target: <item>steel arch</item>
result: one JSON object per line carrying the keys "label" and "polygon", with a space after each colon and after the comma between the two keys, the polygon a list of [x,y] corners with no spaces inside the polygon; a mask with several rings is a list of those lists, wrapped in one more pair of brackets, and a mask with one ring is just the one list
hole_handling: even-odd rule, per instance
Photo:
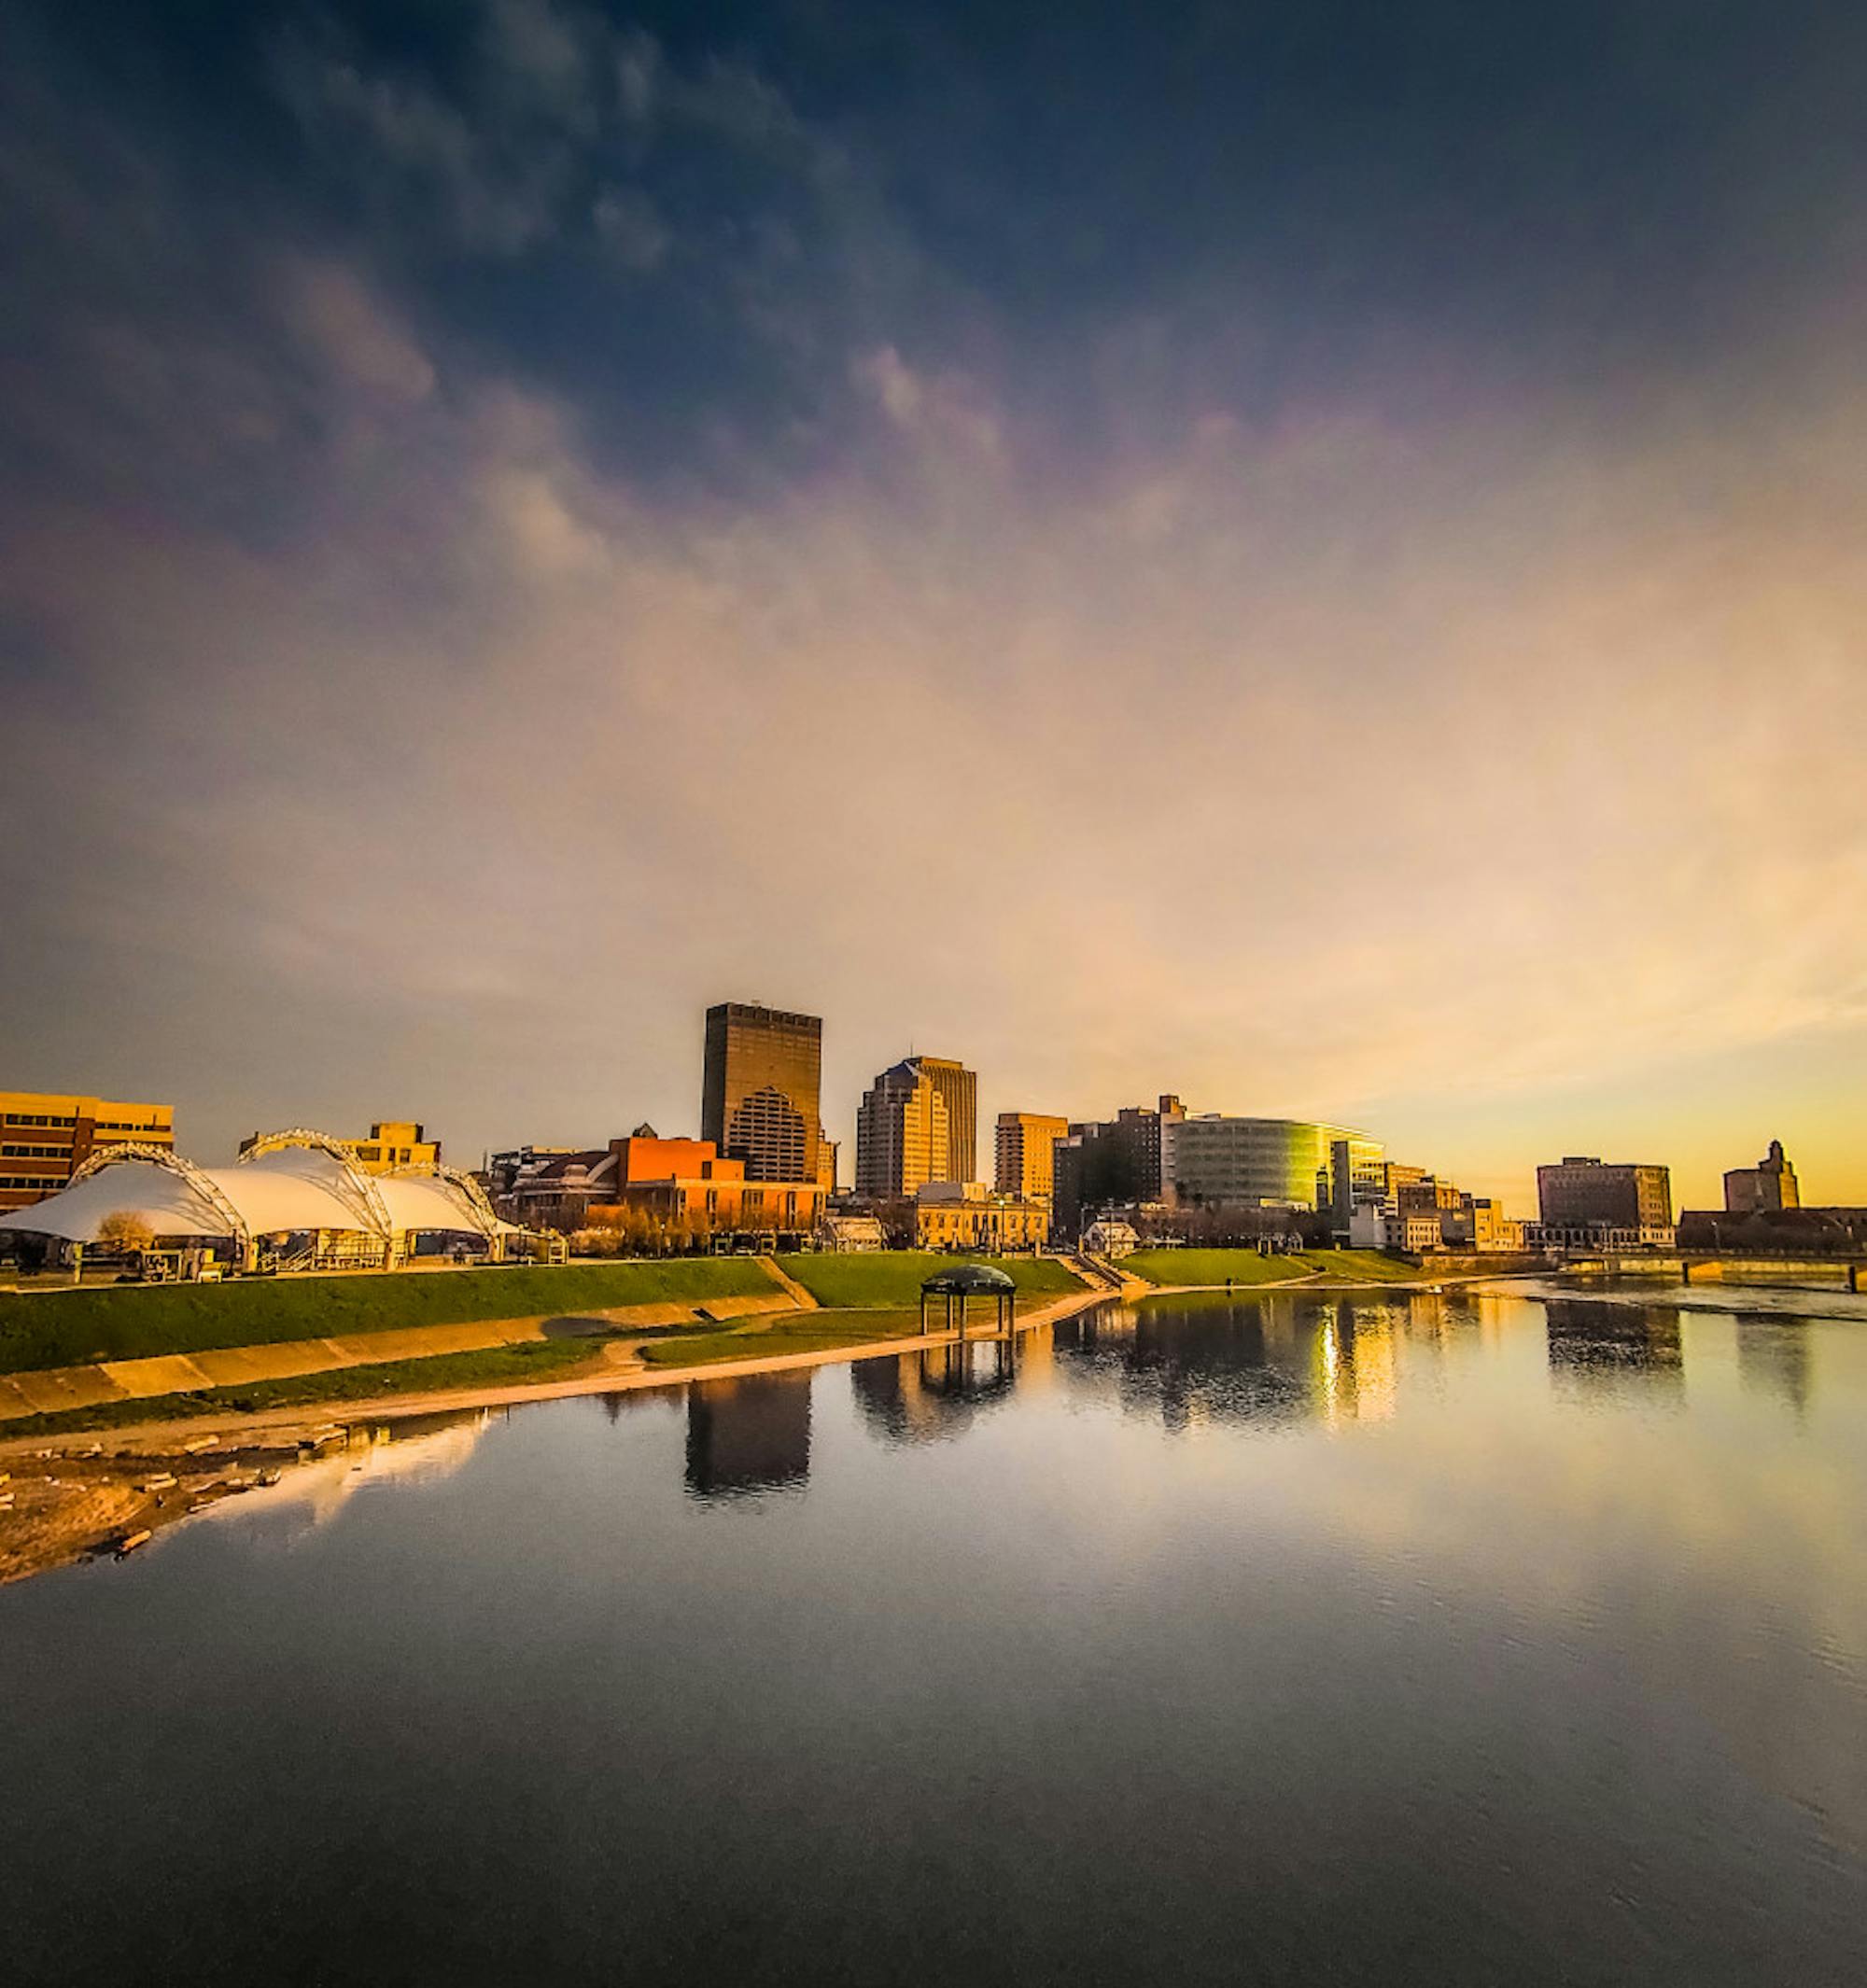
{"label": "steel arch", "polygon": [[156,1165],[177,1176],[228,1223],[231,1233],[246,1250],[253,1240],[245,1219],[222,1188],[199,1167],[169,1149],[127,1142],[94,1150],[71,1174],[67,1187],[91,1177],[114,1164],[133,1162]]}
{"label": "steel arch", "polygon": [[295,1147],[320,1151],[338,1161],[353,1195],[367,1218],[365,1225],[391,1250],[394,1244],[393,1222],[374,1180],[358,1166],[353,1153],[335,1137],[310,1127],[289,1127],[257,1135],[239,1155],[240,1163],[248,1163],[274,1152]]}

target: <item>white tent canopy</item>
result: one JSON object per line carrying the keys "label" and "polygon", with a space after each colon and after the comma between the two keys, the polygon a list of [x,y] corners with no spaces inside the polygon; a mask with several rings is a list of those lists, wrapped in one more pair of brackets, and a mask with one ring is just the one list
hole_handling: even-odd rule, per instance
{"label": "white tent canopy", "polygon": [[358,1232],[398,1242],[414,1233],[461,1233],[488,1238],[519,1232],[492,1215],[469,1183],[442,1172],[374,1177],[364,1174],[329,1141],[303,1143],[294,1141],[257,1152],[235,1166],[203,1169],[167,1156],[99,1156],[105,1163],[38,1204],[0,1217],[0,1229],[51,1236],[73,1243],[95,1243],[104,1222],[117,1213],[133,1216],[159,1238],[244,1240],[259,1237],[301,1232]]}

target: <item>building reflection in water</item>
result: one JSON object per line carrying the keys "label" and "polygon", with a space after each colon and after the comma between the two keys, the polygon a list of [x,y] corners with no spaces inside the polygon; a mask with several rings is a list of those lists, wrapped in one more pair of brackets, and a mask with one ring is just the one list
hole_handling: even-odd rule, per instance
{"label": "building reflection in water", "polygon": [[1674,1306],[1551,1298],[1543,1299],[1550,1370],[1559,1393],[1581,1402],[1610,1394],[1637,1394],[1657,1405],[1676,1403],[1683,1399],[1684,1377],[1680,1310]]}
{"label": "building reflection in water", "polygon": [[868,1428],[891,1444],[918,1444],[952,1438],[970,1427],[980,1411],[1009,1396],[1017,1382],[1022,1355],[1007,1341],[932,1347],[894,1358],[877,1358],[852,1363],[849,1368],[853,1399]]}
{"label": "building reflection in water", "polygon": [[804,1372],[741,1376],[692,1383],[687,1394],[686,1489],[701,1498],[731,1498],[802,1489],[809,1468],[811,1373]]}
{"label": "building reflection in water", "polygon": [[1740,1385],[1748,1392],[1766,1395],[1789,1407],[1799,1421],[1807,1408],[1811,1389],[1810,1325],[1807,1321],[1777,1314],[1738,1313],[1735,1323],[1737,1372]]}
{"label": "building reflection in water", "polygon": [[1317,1319],[1314,1339],[1314,1389],[1319,1417],[1331,1429],[1350,1423],[1387,1421],[1395,1413],[1397,1387],[1397,1327],[1406,1315],[1385,1303],[1374,1308],[1342,1299]]}

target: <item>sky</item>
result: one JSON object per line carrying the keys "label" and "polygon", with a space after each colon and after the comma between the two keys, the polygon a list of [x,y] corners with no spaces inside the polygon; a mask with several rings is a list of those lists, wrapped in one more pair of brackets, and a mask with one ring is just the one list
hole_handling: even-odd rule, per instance
{"label": "sky", "polygon": [[1867,506],[1866,12],[1852,4],[1391,4],[597,7],[532,0],[72,7],[14,0],[0,43],[0,1085],[174,1101],[182,1149],[215,1162],[258,1126],[419,1117],[459,1160],[494,1147],[697,1130],[703,1009],[744,998],[822,1015],[828,1129],[849,1142],[863,1085],[913,1047],[978,1070],[981,1106],[1096,1117],[1172,1089],[1194,1110],[1333,1118],[1528,1212],[1537,1161],[1573,1152],[1670,1163],[1685,1206],[1781,1137],[1813,1201],[1867,1203]]}

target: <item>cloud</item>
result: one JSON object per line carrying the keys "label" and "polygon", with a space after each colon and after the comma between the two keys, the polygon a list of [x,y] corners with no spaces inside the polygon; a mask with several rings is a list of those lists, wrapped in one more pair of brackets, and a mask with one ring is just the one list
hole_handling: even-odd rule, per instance
{"label": "cloud", "polygon": [[597,231],[617,261],[627,270],[645,273],[657,268],[665,259],[674,239],[653,201],[639,189],[615,187],[605,189],[597,197],[592,214]]}
{"label": "cloud", "polygon": [[420,401],[433,390],[436,375],[427,357],[384,313],[353,271],[327,263],[300,263],[289,273],[288,281],[294,327],[312,348],[350,384],[397,400]]}

